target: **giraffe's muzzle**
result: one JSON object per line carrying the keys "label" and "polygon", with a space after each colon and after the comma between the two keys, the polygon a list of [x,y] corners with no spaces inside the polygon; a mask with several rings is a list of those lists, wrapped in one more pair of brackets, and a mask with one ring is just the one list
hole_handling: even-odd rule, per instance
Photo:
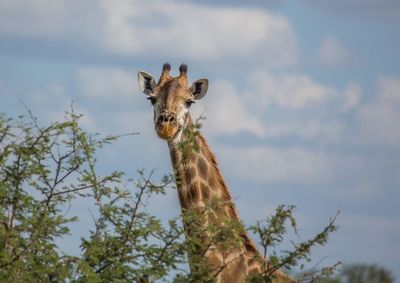
{"label": "giraffe's muzzle", "polygon": [[168,140],[174,137],[178,129],[177,123],[176,120],[176,115],[172,113],[168,112],[165,112],[161,113],[156,123],[155,128],[157,133],[160,138]]}

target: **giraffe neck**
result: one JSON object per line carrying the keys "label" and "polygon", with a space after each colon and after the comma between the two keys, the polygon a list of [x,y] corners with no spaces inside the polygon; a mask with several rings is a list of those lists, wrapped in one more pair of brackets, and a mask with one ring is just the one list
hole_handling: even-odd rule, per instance
{"label": "giraffe neck", "polygon": [[[212,198],[217,198],[223,200],[228,206],[226,211],[226,215],[237,220],[238,216],[233,204],[231,196],[224,180],[217,165],[216,158],[209,148],[208,144],[200,132],[185,132],[185,130],[181,130],[177,134],[175,140],[168,143],[173,167],[177,183],[178,192],[182,208],[204,207]],[[193,123],[188,115],[186,129],[193,128]]]}
{"label": "giraffe neck", "polygon": [[[180,137],[180,142],[174,141],[168,142],[173,167],[177,184],[179,199],[183,211],[200,211],[206,207],[209,212],[210,217],[202,217],[196,218],[200,226],[207,227],[211,221],[214,225],[222,228],[227,221],[234,221],[240,224],[238,215],[225,182],[217,165],[216,158],[209,148],[206,141],[203,136],[199,133],[192,135],[186,133],[184,130],[176,135]],[[259,269],[259,262],[253,260],[258,253],[255,245],[244,231],[239,229],[237,233],[237,237],[240,243],[234,250],[227,252],[216,248],[213,253],[206,254],[207,260],[210,262],[216,261],[220,263],[234,258],[235,264],[232,264],[232,268],[244,270],[240,278],[243,278],[252,269]],[[182,152],[180,144],[188,141],[192,141],[193,150],[189,152]],[[193,126],[189,116],[188,120],[187,127]],[[185,224],[187,235],[191,236],[189,230]],[[227,271],[221,273],[221,276],[231,273]],[[216,203],[216,206],[210,205],[210,203]],[[229,280],[225,282],[237,282]]]}

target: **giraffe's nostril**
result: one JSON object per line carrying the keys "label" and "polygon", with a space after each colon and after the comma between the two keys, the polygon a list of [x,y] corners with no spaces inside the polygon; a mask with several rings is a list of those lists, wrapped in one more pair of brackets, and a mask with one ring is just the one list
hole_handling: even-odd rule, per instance
{"label": "giraffe's nostril", "polygon": [[158,123],[163,123],[167,121],[166,115],[165,114],[161,114],[159,117],[158,121],[160,122]]}
{"label": "giraffe's nostril", "polygon": [[163,113],[159,116],[158,121],[158,123],[173,123],[176,119],[175,115],[170,113]]}

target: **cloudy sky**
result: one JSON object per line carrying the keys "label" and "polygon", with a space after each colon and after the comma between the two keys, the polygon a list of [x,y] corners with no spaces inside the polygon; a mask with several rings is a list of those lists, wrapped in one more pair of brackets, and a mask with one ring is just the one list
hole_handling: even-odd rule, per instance
{"label": "cloudy sky", "polygon": [[[205,98],[193,107],[194,116],[205,113],[204,133],[217,157],[243,219],[248,225],[269,214],[280,204],[296,204],[301,234],[304,238],[312,236],[340,209],[338,221],[340,229],[325,248],[315,250],[315,260],[333,261],[377,263],[392,270],[400,281],[400,115],[400,2],[395,0],[368,0],[230,1],[140,0],[93,1],[43,0],[0,0],[0,111],[14,117],[25,112],[21,100],[37,115],[43,124],[62,118],[72,100],[77,111],[84,114],[83,125],[88,131],[109,134],[140,132],[138,136],[126,137],[100,154],[101,171],[122,170],[133,176],[138,168],[155,168],[160,175],[172,171],[166,144],[157,138],[152,127],[152,108],[137,87],[136,72],[143,69],[158,77],[163,62],[170,62],[175,74],[180,63],[189,64],[189,75],[192,80],[205,77],[210,80],[209,92]],[[177,216],[179,210],[176,192],[172,192],[163,198],[155,200],[158,204],[154,212],[165,217]],[[91,220],[84,203],[74,209],[86,221]],[[77,227],[75,235],[86,233]],[[66,243],[73,245],[74,241],[66,239]]]}

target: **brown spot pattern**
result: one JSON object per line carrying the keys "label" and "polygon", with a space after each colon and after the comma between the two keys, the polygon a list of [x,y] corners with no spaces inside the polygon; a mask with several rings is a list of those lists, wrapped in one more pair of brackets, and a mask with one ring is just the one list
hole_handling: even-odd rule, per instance
{"label": "brown spot pattern", "polygon": [[186,173],[186,179],[188,184],[191,184],[197,175],[196,172],[196,170],[192,167],[188,169]]}
{"label": "brown spot pattern", "polygon": [[215,190],[217,189],[216,186],[217,182],[216,184],[216,179],[214,175],[210,174],[208,177],[207,182],[208,180],[208,184],[211,190]]}
{"label": "brown spot pattern", "polygon": [[210,199],[210,190],[208,186],[202,183],[201,185],[201,189],[203,200],[204,201],[206,202],[207,201]]}
{"label": "brown spot pattern", "polygon": [[208,171],[208,167],[207,163],[203,157],[199,157],[197,161],[198,171],[199,175],[203,180],[207,180]]}
{"label": "brown spot pattern", "polygon": [[196,202],[200,201],[201,194],[200,190],[200,186],[199,182],[194,182],[190,187],[189,191],[190,197],[192,202]]}

